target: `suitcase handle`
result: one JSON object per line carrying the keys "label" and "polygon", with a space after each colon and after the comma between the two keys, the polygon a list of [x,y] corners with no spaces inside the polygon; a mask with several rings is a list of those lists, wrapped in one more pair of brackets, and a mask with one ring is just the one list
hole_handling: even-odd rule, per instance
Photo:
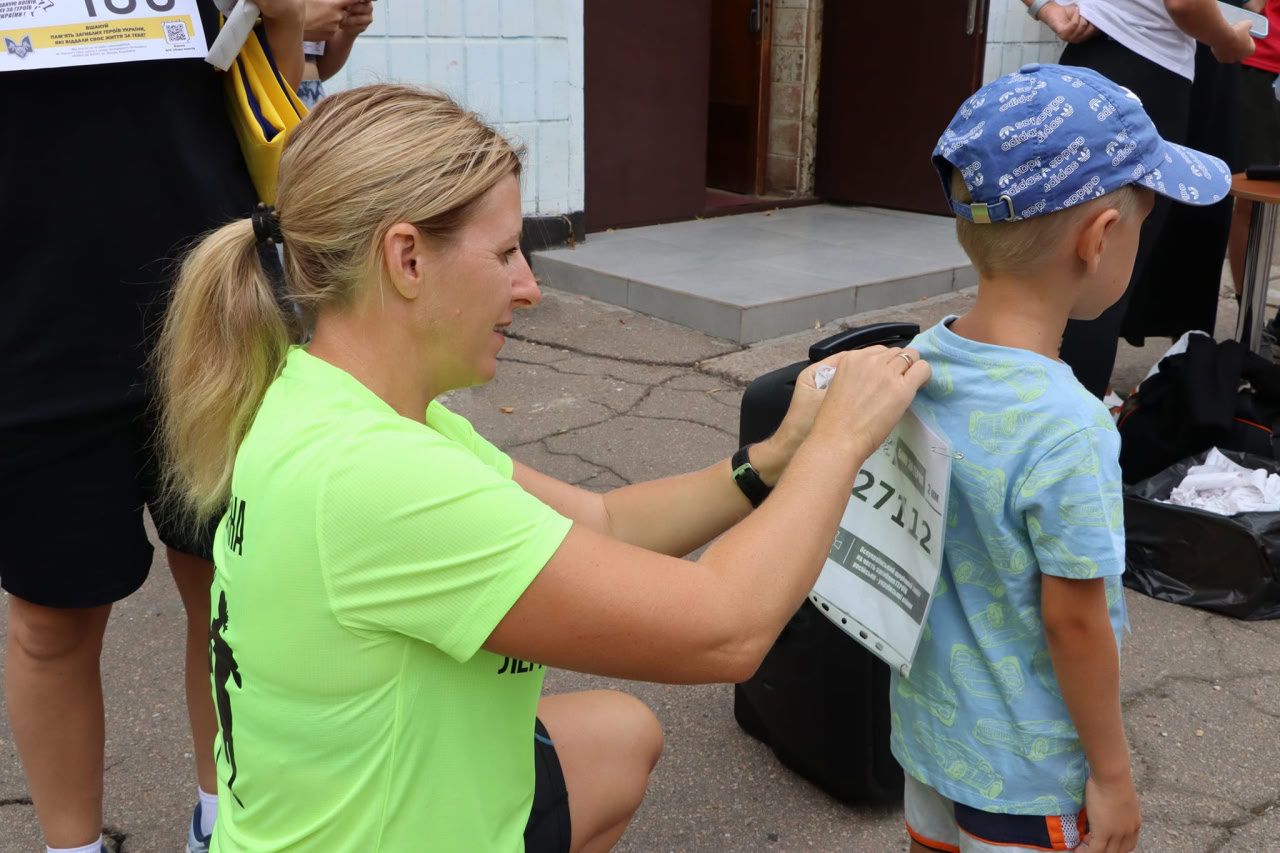
{"label": "suitcase handle", "polygon": [[894,322],[868,325],[845,330],[811,345],[808,355],[810,363],[817,362],[837,353],[874,345],[901,346],[907,344],[921,332],[918,324],[902,322]]}

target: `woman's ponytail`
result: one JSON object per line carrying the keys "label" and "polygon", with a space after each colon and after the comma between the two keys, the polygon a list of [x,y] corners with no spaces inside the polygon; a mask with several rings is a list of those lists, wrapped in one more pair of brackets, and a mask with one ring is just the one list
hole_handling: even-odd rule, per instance
{"label": "woman's ponytail", "polygon": [[228,498],[235,454],[270,384],[282,366],[290,340],[292,318],[284,312],[259,257],[259,246],[252,222],[245,218],[207,234],[183,260],[154,357],[160,401],[160,447],[164,464],[165,499],[185,510],[184,516],[198,527],[223,511]]}

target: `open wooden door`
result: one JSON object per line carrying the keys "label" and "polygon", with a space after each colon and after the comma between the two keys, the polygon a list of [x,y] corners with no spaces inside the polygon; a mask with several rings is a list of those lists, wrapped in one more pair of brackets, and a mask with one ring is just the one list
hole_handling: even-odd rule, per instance
{"label": "open wooden door", "polygon": [[760,194],[764,190],[770,60],[772,0],[712,0],[711,11],[709,102],[708,106],[706,186],[744,194]]}
{"label": "open wooden door", "polygon": [[815,184],[818,195],[831,200],[942,214],[949,213],[930,156],[934,145],[963,100],[980,86],[985,52],[987,0],[967,0],[918,5],[908,15],[901,4],[858,0],[825,0]]}

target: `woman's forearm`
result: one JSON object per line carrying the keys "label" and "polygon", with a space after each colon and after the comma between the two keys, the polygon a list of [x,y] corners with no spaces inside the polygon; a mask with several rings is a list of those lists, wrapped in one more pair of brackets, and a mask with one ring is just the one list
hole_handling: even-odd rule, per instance
{"label": "woman's forearm", "polygon": [[326,40],[324,53],[317,58],[316,64],[321,82],[330,79],[345,65],[358,34],[353,34],[340,29],[335,36]]}
{"label": "woman's forearm", "polygon": [[[607,533],[625,542],[673,556],[684,556],[709,542],[740,521],[752,510],[751,504],[733,479],[730,460],[726,460],[699,471],[619,488],[603,495]],[[776,484],[792,452],[776,437],[752,446],[748,456],[767,486]]]}
{"label": "woman's forearm", "polygon": [[290,87],[296,90],[302,81],[304,61],[302,48],[304,16],[304,4],[295,1],[271,5],[271,15],[264,8],[263,17],[268,43],[277,68]]}
{"label": "woman's forearm", "polygon": [[[828,555],[858,471],[878,443],[863,443],[855,437],[840,437],[834,440],[808,439],[795,454],[770,498],[747,518],[710,546],[697,563],[719,575],[727,611],[740,614],[741,636],[766,643],[758,651],[761,657],[813,586]],[[766,601],[760,600],[763,588],[770,591]]]}

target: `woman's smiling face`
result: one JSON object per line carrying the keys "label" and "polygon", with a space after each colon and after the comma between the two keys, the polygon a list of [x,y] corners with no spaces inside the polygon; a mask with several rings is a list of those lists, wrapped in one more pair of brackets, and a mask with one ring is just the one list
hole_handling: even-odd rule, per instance
{"label": "woman's smiling face", "polygon": [[441,346],[436,347],[438,362],[431,368],[446,389],[460,388],[489,382],[496,373],[497,355],[505,340],[500,330],[510,324],[515,310],[535,306],[541,299],[540,289],[519,246],[522,224],[519,184],[514,173],[502,179],[476,201],[467,220],[441,250],[428,276],[430,324]]}

